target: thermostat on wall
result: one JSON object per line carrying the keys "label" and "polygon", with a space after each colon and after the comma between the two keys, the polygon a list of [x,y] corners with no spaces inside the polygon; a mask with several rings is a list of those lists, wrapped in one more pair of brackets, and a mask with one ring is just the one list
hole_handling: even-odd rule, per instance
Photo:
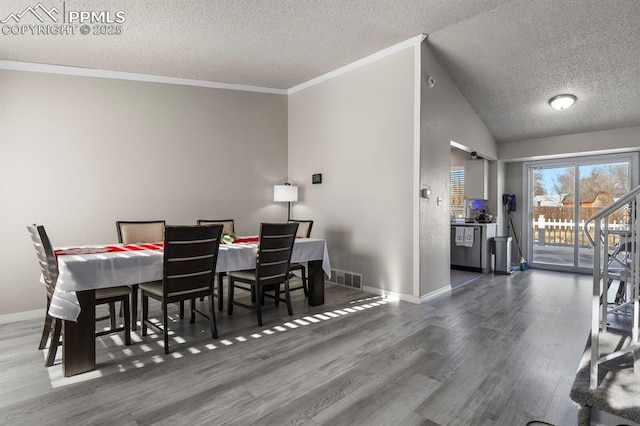
{"label": "thermostat on wall", "polygon": [[318,184],[322,183],[322,174],[313,174],[312,177],[312,184]]}

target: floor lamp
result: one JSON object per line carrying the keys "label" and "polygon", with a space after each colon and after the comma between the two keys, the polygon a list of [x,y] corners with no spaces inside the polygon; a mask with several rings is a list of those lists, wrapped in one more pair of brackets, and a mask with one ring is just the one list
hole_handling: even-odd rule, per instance
{"label": "floor lamp", "polygon": [[298,201],[298,187],[288,183],[281,185],[274,185],[274,202],[287,202],[287,221],[291,221],[291,202],[295,202]]}

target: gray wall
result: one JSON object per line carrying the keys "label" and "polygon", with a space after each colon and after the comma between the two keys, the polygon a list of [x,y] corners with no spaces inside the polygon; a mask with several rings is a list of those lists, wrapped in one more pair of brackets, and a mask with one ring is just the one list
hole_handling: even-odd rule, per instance
{"label": "gray wall", "polygon": [[464,163],[471,158],[470,153],[466,151],[457,148],[451,147],[451,166],[454,167],[454,166],[459,167],[464,167]]}
{"label": "gray wall", "polygon": [[[289,95],[289,173],[291,182],[300,185],[301,199],[293,208],[294,217],[314,220],[313,236],[326,238],[331,256],[332,267],[362,274],[364,286],[411,296],[414,292],[413,266],[414,204],[417,195],[414,191],[414,76],[415,71],[414,46],[408,48],[308,88]],[[323,173],[323,184],[311,185],[312,173]]]}
{"label": "gray wall", "polygon": [[[449,176],[451,161],[451,141],[457,142],[476,151],[484,157],[496,158],[496,143],[484,124],[437,61],[425,41],[422,45],[421,54],[421,83],[420,168],[420,187],[431,187],[432,195],[431,199],[422,199],[420,205],[420,296],[423,297],[450,285],[450,255]],[[429,76],[435,78],[435,85],[430,88],[426,82]],[[443,197],[443,206],[437,206],[437,196]],[[496,181],[494,175],[492,182]]]}
{"label": "gray wall", "polygon": [[286,218],[286,207],[272,202],[272,185],[287,180],[287,96],[172,85],[0,70],[0,204],[2,208],[0,258],[0,315],[45,308],[45,297],[34,252],[25,227],[31,223],[44,224],[55,246],[116,242],[115,220],[165,219],[170,224],[194,224],[197,218],[235,218],[239,234],[256,234],[261,221],[280,221]]}

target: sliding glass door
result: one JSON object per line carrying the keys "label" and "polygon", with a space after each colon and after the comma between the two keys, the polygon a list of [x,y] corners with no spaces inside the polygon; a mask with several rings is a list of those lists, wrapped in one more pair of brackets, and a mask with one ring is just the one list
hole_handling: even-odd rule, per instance
{"label": "sliding glass door", "polygon": [[[571,267],[575,264],[574,255],[574,248],[573,227],[566,225],[575,221],[575,211],[572,197],[575,192],[574,179],[574,169],[572,165],[542,166],[532,166],[531,172],[534,187],[530,195],[531,201],[532,221],[530,221],[532,239],[531,241],[532,255],[531,262],[536,264],[557,265],[565,267]],[[563,224],[561,230],[559,224]]]}
{"label": "sliding glass door", "polygon": [[[594,250],[589,244],[583,228],[587,219],[629,191],[637,181],[636,154],[605,156],[589,157],[567,160],[544,161],[525,163],[526,180],[525,185],[527,197],[526,204],[526,232],[528,261],[532,266],[550,269],[588,272],[593,269]],[[621,220],[613,217],[609,225],[610,230],[622,226]]]}

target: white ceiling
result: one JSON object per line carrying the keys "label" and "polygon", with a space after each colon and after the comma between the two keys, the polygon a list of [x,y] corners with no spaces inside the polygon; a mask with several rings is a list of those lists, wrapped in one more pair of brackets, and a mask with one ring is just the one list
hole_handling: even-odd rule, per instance
{"label": "white ceiling", "polygon": [[[122,35],[82,35],[64,36],[0,35],[0,59],[137,73],[283,89],[287,89],[420,34],[429,34],[428,43],[499,143],[546,136],[640,125],[640,0],[313,0],[191,0],[169,1],[145,0],[77,1],[41,0],[43,6],[60,10],[125,11]],[[579,100],[571,109],[561,112],[551,109],[546,102],[554,95],[565,92],[576,94]],[[38,0],[3,0],[0,6],[0,20],[37,4]],[[26,15],[21,23],[39,23]]]}

